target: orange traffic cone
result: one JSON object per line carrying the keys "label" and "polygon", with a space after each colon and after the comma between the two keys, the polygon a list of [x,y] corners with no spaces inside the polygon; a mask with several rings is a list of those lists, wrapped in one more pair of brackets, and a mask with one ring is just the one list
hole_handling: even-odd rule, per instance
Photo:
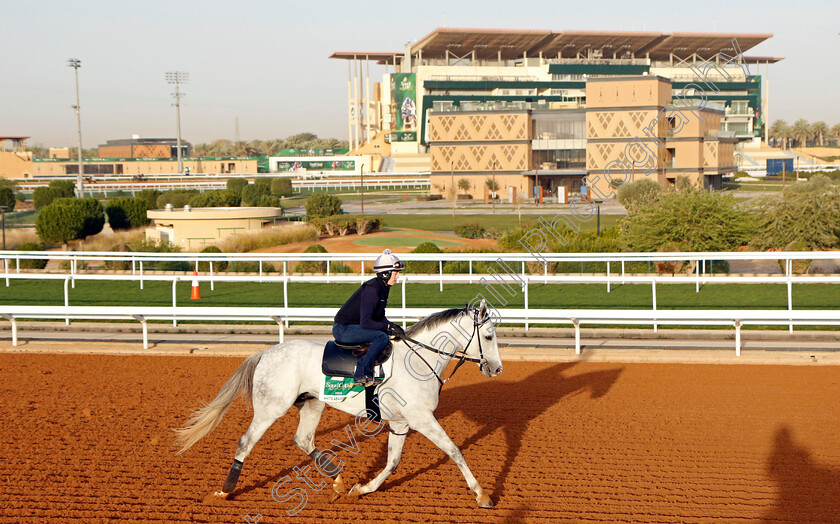
{"label": "orange traffic cone", "polygon": [[197,300],[201,298],[200,295],[199,284],[197,278],[197,270],[194,270],[194,278],[192,282],[191,295],[191,300]]}

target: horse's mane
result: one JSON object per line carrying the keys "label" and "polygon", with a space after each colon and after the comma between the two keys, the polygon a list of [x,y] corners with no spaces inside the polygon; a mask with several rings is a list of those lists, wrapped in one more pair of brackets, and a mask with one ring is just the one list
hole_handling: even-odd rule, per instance
{"label": "horse's mane", "polygon": [[429,329],[433,329],[442,324],[467,312],[467,308],[452,308],[432,314],[422,319],[408,328],[405,333],[410,337],[414,337],[416,334]]}

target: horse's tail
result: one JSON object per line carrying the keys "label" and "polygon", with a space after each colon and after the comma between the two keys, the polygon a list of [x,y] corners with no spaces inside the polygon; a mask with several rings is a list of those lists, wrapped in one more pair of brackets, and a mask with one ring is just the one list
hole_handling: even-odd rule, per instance
{"label": "horse's tail", "polygon": [[177,436],[174,444],[181,449],[176,452],[180,455],[209,433],[219,424],[229,407],[236,397],[241,394],[250,405],[252,394],[254,371],[262,356],[263,351],[248,357],[233,374],[222,387],[213,401],[194,412],[184,427],[175,430]]}

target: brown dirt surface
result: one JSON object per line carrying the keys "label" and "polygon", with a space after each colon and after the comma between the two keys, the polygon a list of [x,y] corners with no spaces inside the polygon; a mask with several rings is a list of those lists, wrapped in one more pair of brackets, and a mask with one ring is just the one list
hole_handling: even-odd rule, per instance
{"label": "brown dirt surface", "polygon": [[[232,500],[213,500],[207,495],[221,488],[239,438],[250,422],[250,410],[238,400],[217,429],[182,456],[173,454],[171,429],[180,426],[191,411],[212,398],[242,358],[33,354],[0,354],[0,395],[4,416],[0,454],[0,522],[244,522],[318,522],[479,522],[506,523],[603,522],[837,522],[840,511],[840,380],[837,367],[823,367],[509,362],[500,378],[486,379],[470,364],[446,387],[436,414],[497,506],[479,510],[457,467],[419,433],[409,434],[400,467],[379,490],[356,501],[343,497],[332,503],[329,492],[310,489],[292,471],[312,464],[291,442],[298,414],[289,414],[271,427],[247,460]],[[364,437],[355,430],[359,453],[338,450],[348,484],[368,480],[384,465],[387,435]],[[353,418],[328,408],[321,423],[316,442],[323,450],[333,438],[346,442],[345,427]],[[288,515],[301,500],[275,501],[294,488],[307,493],[308,502],[293,518]],[[313,467],[308,473],[316,483],[321,477]]]}

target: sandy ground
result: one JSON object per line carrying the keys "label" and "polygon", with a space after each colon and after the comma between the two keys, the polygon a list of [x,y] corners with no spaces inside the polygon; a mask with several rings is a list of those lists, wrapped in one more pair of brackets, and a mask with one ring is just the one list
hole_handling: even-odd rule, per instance
{"label": "sandy ground", "polygon": [[[685,522],[836,522],[840,509],[840,384],[836,367],[507,362],[502,376],[487,380],[468,364],[444,390],[436,415],[496,504],[492,510],[479,509],[455,465],[420,434],[409,434],[400,467],[377,492],[356,501],[344,497],[333,503],[326,489],[317,492],[296,478],[293,468],[312,464],[290,441],[298,416],[291,413],[272,426],[247,460],[233,500],[217,501],[206,496],[221,487],[238,440],[250,421],[250,412],[241,400],[234,404],[218,428],[184,455],[173,455],[171,429],[181,425],[191,411],[211,399],[241,361],[242,357],[0,354],[0,397],[4,410],[0,507],[0,521],[7,522],[163,522],[256,522],[334,522]],[[370,479],[385,463],[386,435],[356,436],[360,452],[338,451],[349,483]],[[352,419],[347,415],[327,409],[317,437],[318,446],[325,449],[333,438],[346,442],[345,427]],[[288,516],[302,499],[275,500],[294,487],[307,494],[307,503],[294,517]]]}

